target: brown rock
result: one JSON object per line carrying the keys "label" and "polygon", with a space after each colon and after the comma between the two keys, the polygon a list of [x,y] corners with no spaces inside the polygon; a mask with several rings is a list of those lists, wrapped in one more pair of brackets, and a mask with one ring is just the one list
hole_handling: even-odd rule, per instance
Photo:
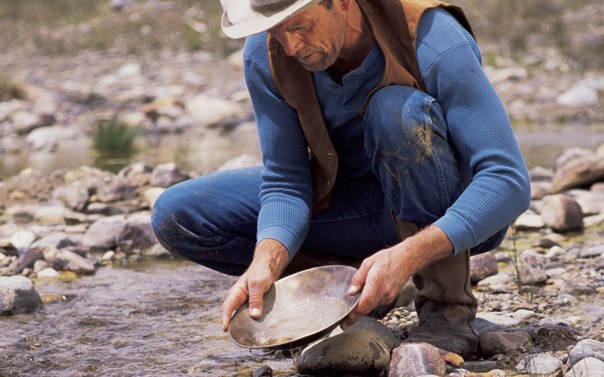
{"label": "brown rock", "polygon": [[583,226],[583,216],[582,209],[576,201],[567,195],[551,195],[545,197],[542,202],[541,215],[545,225],[557,232],[566,232],[576,230],[580,230]]}
{"label": "brown rock", "polygon": [[490,252],[479,254],[471,257],[470,262],[470,266],[471,282],[475,283],[486,278],[498,274],[498,269],[497,260],[494,254]]}
{"label": "brown rock", "polygon": [[561,192],[576,187],[590,185],[600,180],[604,179],[604,159],[602,156],[594,155],[588,155],[576,158],[575,158],[563,164],[555,173],[552,182],[552,192]]}
{"label": "brown rock", "polygon": [[403,343],[392,352],[389,371],[389,376],[394,377],[415,377],[425,375],[434,375],[441,376],[445,375],[448,363],[457,366],[463,364],[463,359],[459,356],[426,343]]}

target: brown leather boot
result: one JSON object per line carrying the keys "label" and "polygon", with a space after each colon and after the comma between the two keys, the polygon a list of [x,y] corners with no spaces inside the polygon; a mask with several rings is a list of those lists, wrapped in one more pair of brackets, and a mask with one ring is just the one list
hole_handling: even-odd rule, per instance
{"label": "brown leather boot", "polygon": [[[477,309],[477,301],[473,294],[470,280],[469,259],[469,250],[456,255],[447,257],[437,261],[417,272],[413,277],[413,281],[418,289],[415,305],[419,321],[417,328],[410,332],[410,336],[404,342],[423,342],[431,344],[437,347],[460,355],[466,359],[472,359],[476,357],[478,352],[478,334],[473,327],[473,323]],[[399,225],[397,220],[397,230]]]}

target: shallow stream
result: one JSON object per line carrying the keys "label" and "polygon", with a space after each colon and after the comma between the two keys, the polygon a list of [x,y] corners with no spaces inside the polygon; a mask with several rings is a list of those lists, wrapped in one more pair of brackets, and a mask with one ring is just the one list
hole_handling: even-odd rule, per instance
{"label": "shallow stream", "polygon": [[107,266],[99,269],[95,275],[76,279],[47,282],[36,282],[36,288],[46,303],[43,308],[32,314],[24,314],[0,318],[0,377],[17,376],[83,377],[88,376],[120,377],[133,376],[248,376],[263,364],[285,373],[292,369],[292,361],[279,353],[270,355],[259,351],[250,352],[235,345],[221,329],[219,312],[222,299],[235,280],[184,260],[153,260],[128,268]]}

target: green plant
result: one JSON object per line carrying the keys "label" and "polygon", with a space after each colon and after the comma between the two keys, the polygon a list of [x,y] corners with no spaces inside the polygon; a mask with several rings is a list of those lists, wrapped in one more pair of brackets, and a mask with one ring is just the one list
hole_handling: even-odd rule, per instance
{"label": "green plant", "polygon": [[92,135],[93,145],[94,149],[102,154],[107,154],[130,155],[136,152],[135,141],[138,132],[124,123],[120,122],[115,116],[110,119],[105,119],[97,120]]}

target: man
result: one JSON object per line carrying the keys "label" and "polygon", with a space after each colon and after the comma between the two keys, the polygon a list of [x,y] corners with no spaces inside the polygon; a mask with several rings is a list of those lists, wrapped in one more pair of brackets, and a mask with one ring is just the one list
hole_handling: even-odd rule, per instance
{"label": "man", "polygon": [[158,200],[153,211],[153,227],[162,244],[174,253],[221,272],[241,276],[229,292],[222,306],[222,329],[227,330],[233,311],[248,300],[251,317],[260,318],[263,308],[263,294],[287,269],[334,262],[360,265],[349,293],[361,292],[359,304],[344,323],[344,328],[377,308],[390,305],[411,276],[419,289],[416,304],[420,324],[408,340],[423,341],[468,357],[475,354],[478,342],[472,325],[477,307],[469,282],[469,254],[494,249],[501,241],[510,222],[527,208],[530,202],[528,175],[505,110],[481,68],[480,54],[462,10],[436,1],[416,0],[224,0],[223,31],[232,38],[248,37],[244,50],[245,76],[256,115],[264,167],[227,171],[184,182],[167,190]]}

